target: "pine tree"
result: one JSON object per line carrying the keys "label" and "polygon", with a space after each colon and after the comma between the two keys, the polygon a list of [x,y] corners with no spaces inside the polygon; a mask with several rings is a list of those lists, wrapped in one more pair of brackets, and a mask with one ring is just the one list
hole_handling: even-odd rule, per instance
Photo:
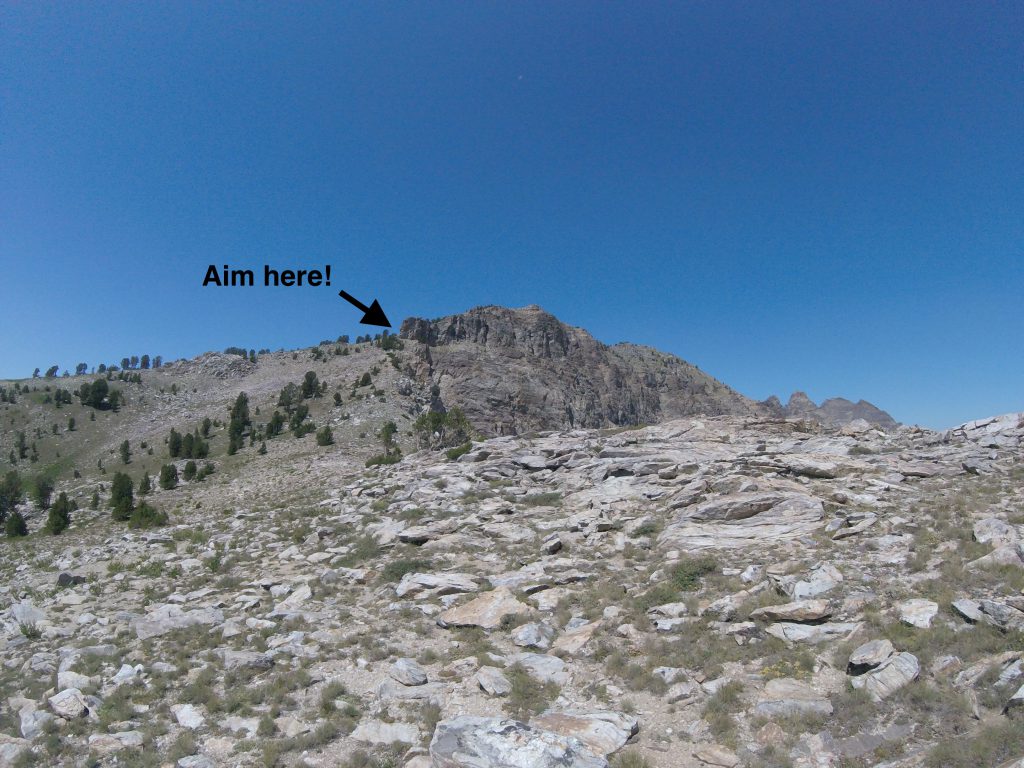
{"label": "pine tree", "polygon": [[182,445],[183,443],[182,436],[172,427],[168,440],[168,444],[169,456],[172,458],[177,458],[181,455]]}
{"label": "pine tree", "polygon": [[27,525],[23,517],[20,512],[15,511],[6,519],[5,531],[7,536],[11,538],[23,537],[28,535]]}
{"label": "pine tree", "polygon": [[39,475],[34,480],[32,486],[32,493],[33,499],[41,509],[45,510],[50,507],[51,498],[54,487],[53,481],[48,477],[44,475]]}
{"label": "pine tree", "polygon": [[143,496],[148,495],[152,490],[152,486],[151,479],[147,471],[145,472],[138,486],[138,495]]}
{"label": "pine tree", "polygon": [[133,484],[131,478],[124,473],[116,472],[112,482],[110,503],[113,510],[113,518],[120,521],[128,520],[134,507],[133,490]]}
{"label": "pine tree", "polygon": [[61,492],[57,500],[50,509],[46,525],[45,530],[52,535],[57,535],[64,531],[70,524],[72,505],[65,492]]}
{"label": "pine tree", "polygon": [[176,487],[178,482],[178,473],[175,465],[172,464],[162,465],[159,481],[160,487],[165,490],[170,490]]}
{"label": "pine tree", "polygon": [[16,471],[8,471],[0,483],[0,522],[2,522],[7,518],[8,514],[13,512],[22,499],[23,493],[21,479]]}
{"label": "pine tree", "polygon": [[126,439],[121,443],[119,451],[122,463],[126,465],[130,463],[131,459],[131,454],[129,441]]}

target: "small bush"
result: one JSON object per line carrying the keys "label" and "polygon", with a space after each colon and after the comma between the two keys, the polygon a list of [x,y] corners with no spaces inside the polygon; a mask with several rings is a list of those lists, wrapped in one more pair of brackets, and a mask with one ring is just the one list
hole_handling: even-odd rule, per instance
{"label": "small bush", "polygon": [[560,689],[558,685],[552,682],[543,683],[533,678],[523,666],[516,664],[506,669],[506,674],[512,686],[511,692],[504,706],[506,711],[518,720],[528,721],[532,715],[536,715],[548,708],[550,702],[557,697]]}
{"label": "small bush", "polygon": [[325,426],[316,432],[316,442],[318,446],[326,446],[331,445],[334,443],[332,431],[329,426]]}
{"label": "small bush", "polygon": [[172,464],[166,464],[161,467],[159,482],[160,487],[165,490],[170,490],[175,488],[178,483],[178,474],[176,466]]}
{"label": "small bush", "polygon": [[451,461],[454,461],[469,452],[472,448],[472,443],[469,441],[459,446],[450,449],[445,452],[446,457]]}
{"label": "small bush", "polygon": [[381,577],[384,581],[395,582],[400,581],[402,577],[408,573],[412,573],[425,571],[429,571],[432,566],[432,561],[425,559],[403,559],[389,562],[384,568],[381,573]]}
{"label": "small bush", "polygon": [[185,465],[183,471],[183,477],[185,481],[192,481],[196,477],[197,471],[197,466],[194,460],[189,460]]}
{"label": "small bush", "polygon": [[138,506],[131,514],[128,523],[130,528],[151,528],[166,525],[168,522],[168,517],[166,513],[157,509],[142,501]]}
{"label": "small bush", "polygon": [[401,454],[390,454],[392,455],[379,454],[367,459],[365,463],[366,467],[369,467],[381,465],[391,465],[400,462],[402,458]]}
{"label": "small bush", "polygon": [[23,537],[28,535],[28,530],[26,522],[20,512],[15,511],[6,519],[5,529],[6,535],[11,538],[16,538]]}

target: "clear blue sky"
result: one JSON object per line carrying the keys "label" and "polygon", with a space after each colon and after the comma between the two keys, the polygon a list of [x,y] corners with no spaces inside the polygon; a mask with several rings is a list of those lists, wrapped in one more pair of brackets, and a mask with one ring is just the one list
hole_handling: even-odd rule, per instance
{"label": "clear blue sky", "polygon": [[[607,342],[635,341],[676,353],[755,399],[802,389],[818,400],[835,395],[872,400],[900,420],[936,427],[1024,407],[1024,19],[1020,3],[404,3],[24,3],[0,2],[0,376],[25,376],[37,366],[108,362],[142,352],[174,359],[228,346],[291,348],[366,330],[336,294],[341,287],[367,302],[377,297],[395,324],[408,315],[434,317],[489,303],[515,306],[536,303]],[[209,263],[245,268],[332,265],[332,288],[201,288]]]}

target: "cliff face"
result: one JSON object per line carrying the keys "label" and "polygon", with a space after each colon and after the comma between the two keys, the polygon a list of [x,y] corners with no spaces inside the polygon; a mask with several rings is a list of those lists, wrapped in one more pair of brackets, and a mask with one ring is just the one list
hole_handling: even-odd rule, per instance
{"label": "cliff face", "polygon": [[767,415],[767,410],[677,357],[632,344],[605,345],[583,330],[566,325],[534,304],[521,309],[488,306],[432,321],[412,317],[401,324],[400,337],[418,344],[418,378],[429,379],[444,406],[460,406],[478,429],[495,435],[559,428],[589,428],[654,423],[681,416],[700,414]]}

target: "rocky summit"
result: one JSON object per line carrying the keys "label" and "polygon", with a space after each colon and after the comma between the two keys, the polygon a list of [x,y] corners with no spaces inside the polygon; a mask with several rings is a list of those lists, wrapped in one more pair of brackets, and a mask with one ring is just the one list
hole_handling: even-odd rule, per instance
{"label": "rocky summit", "polygon": [[860,419],[885,428],[897,425],[890,415],[863,400],[855,404],[841,398],[830,399],[818,407],[804,393],[796,393],[785,407],[774,396],[763,402],[752,401],[678,357],[635,344],[604,345],[584,330],[566,325],[536,305],[518,309],[488,306],[432,321],[410,317],[401,326],[400,337],[414,344],[416,379],[429,382],[438,403],[457,404],[484,433],[498,435],[556,428],[585,428],[647,424],[694,414],[805,418],[835,425]]}
{"label": "rocky summit", "polygon": [[886,423],[864,407],[816,406],[790,413],[748,400],[680,360],[641,347],[604,345],[540,311],[485,308],[438,321],[406,320],[400,336],[331,341],[299,351],[209,355],[152,368],[6,382],[2,385],[3,514],[8,535],[0,539],[0,766],[266,766],[448,768],[797,768],[1021,766],[1024,753],[1024,413],[983,419],[943,432]]}

